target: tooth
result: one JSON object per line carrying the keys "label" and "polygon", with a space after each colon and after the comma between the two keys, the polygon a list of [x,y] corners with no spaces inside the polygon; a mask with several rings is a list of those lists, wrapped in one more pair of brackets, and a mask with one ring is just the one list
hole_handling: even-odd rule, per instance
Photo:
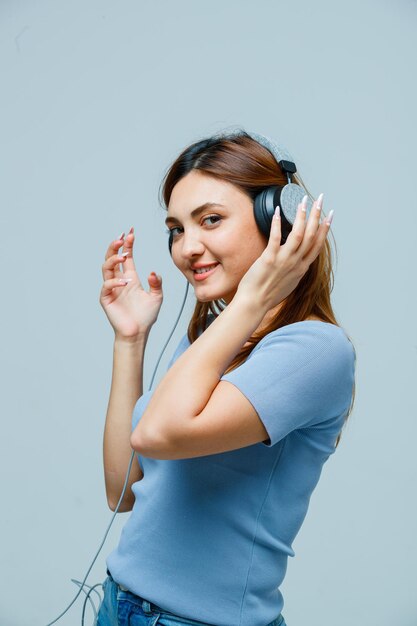
{"label": "tooth", "polygon": [[200,273],[199,274],[208,272],[216,266],[216,264],[213,264],[213,265],[202,268],[198,268],[196,271],[196,273]]}

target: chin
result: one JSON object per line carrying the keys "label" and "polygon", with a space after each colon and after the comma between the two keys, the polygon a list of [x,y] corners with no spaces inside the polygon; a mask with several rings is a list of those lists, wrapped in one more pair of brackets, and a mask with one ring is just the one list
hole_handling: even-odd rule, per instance
{"label": "chin", "polygon": [[219,292],[214,290],[210,292],[208,291],[204,294],[198,292],[195,288],[194,291],[197,301],[202,303],[206,302],[210,302],[216,300],[224,300],[228,304],[232,299],[236,291],[233,293],[223,291]]}
{"label": "chin", "polygon": [[[213,284],[204,284],[204,282],[193,282],[194,293],[197,301],[202,303],[217,300],[224,300],[228,303],[231,301],[238,287],[238,281],[233,280],[225,281],[223,276],[218,280],[213,280]],[[208,281],[211,280],[209,276]],[[220,284],[224,282],[224,285]]]}
{"label": "chin", "polygon": [[205,295],[207,296],[202,295],[198,295],[196,292],[195,295],[198,302],[202,303],[206,302],[210,302],[216,300],[220,300],[222,297],[223,296],[215,294],[211,295]]}

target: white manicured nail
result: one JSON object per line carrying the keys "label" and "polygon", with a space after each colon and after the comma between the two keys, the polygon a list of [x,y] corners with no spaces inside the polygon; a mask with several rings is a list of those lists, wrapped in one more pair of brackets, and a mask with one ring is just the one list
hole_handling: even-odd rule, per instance
{"label": "white manicured nail", "polygon": [[326,222],[329,226],[331,223],[333,218],[334,212],[334,210],[332,209],[329,214],[326,220]]}
{"label": "white manicured nail", "polygon": [[318,211],[321,211],[323,202],[323,193],[321,193],[317,199],[316,203],[317,201],[316,207]]}
{"label": "white manicured nail", "polygon": [[306,212],[307,207],[307,203],[308,197],[309,196],[305,195],[304,196],[302,199],[301,206],[301,210],[305,212]]}

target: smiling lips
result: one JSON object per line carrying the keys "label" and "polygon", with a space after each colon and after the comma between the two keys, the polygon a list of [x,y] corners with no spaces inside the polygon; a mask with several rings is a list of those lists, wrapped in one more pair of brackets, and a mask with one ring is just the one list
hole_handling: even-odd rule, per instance
{"label": "smiling lips", "polygon": [[212,263],[214,264],[206,265],[202,265],[198,264],[192,268],[194,275],[195,279],[198,280],[202,280],[209,276],[209,275],[213,273],[219,263]]}

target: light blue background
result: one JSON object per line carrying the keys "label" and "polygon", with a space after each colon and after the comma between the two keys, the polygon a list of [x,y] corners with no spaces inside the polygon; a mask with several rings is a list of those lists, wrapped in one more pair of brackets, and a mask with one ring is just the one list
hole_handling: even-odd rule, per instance
{"label": "light blue background", "polygon": [[[113,332],[99,304],[104,255],[111,240],[134,225],[137,234],[136,261],[142,280],[152,270],[164,275],[165,301],[148,345],[145,382],[149,382],[153,367],[182,301],[185,283],[168,256],[158,189],[167,167],[187,144],[234,124],[274,137],[294,154],[300,172],[314,194],[325,192],[324,211],[335,210],[333,228],[338,250],[333,301],[337,317],[353,339],[358,353],[356,406],[339,448],[325,467],[303,527],[296,540],[283,589],[287,626],[414,626],[417,622],[416,366],[415,193],[416,101],[415,72],[417,2],[410,0],[353,0],[343,3],[327,0],[288,2],[261,0],[161,1],[3,0],[0,6],[0,173],[2,282],[1,311],[2,432],[0,450],[2,484],[0,625],[4,626],[43,626],[63,610],[77,590],[69,578],[82,579],[112,515],[106,504],[102,465],[102,437],[111,376]],[[120,514],[89,580],[97,583],[105,577],[104,558],[116,543],[127,514]],[[193,294],[158,373],[162,373],[193,309]],[[80,623],[80,604],[58,623],[69,626]]]}

